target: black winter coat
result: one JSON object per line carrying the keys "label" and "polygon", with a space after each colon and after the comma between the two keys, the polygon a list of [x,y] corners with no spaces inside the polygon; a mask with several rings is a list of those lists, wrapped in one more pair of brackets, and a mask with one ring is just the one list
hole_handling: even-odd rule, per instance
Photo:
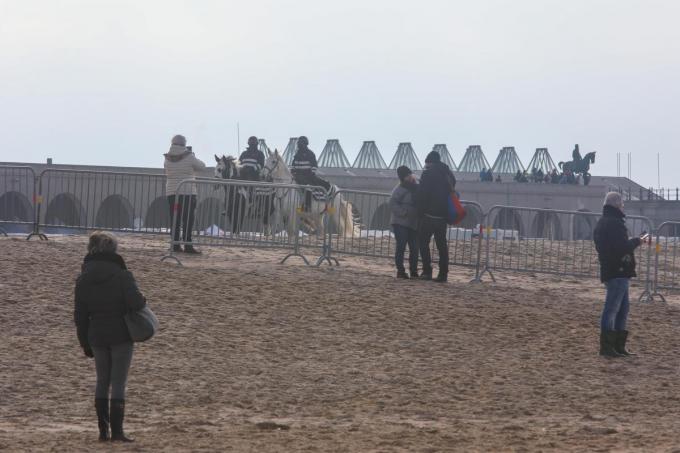
{"label": "black winter coat", "polygon": [[122,258],[116,254],[101,253],[86,256],[82,267],[82,271],[76,281],[74,318],[77,329],[78,340],[83,348],[88,348],[94,346],[107,346],[132,341],[123,317],[129,311],[138,311],[146,305],[146,300],[139,290],[132,273],[128,271]]}
{"label": "black winter coat", "polygon": [[426,169],[422,174],[416,195],[416,205],[420,214],[432,217],[443,218],[448,218],[448,205],[451,192],[455,190],[456,180],[454,175],[446,164],[439,162]]}
{"label": "black winter coat", "polygon": [[615,278],[631,278],[636,276],[634,251],[641,243],[640,237],[629,239],[628,232],[625,222],[625,214],[618,209],[611,206],[604,206],[603,215],[598,222],[594,231],[594,240],[600,263],[600,274],[602,283]]}

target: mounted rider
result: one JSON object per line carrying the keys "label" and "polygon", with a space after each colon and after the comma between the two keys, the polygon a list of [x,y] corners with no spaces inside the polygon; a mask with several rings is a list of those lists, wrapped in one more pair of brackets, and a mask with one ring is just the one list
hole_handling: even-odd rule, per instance
{"label": "mounted rider", "polygon": [[[318,167],[316,157],[314,152],[308,148],[309,141],[304,135],[298,138],[296,153],[293,158],[291,166],[291,172],[296,183],[300,185],[306,185],[323,187],[328,192],[331,188],[331,184],[315,174]],[[310,210],[312,193],[306,190],[305,195],[305,210]]]}
{"label": "mounted rider", "polygon": [[258,138],[252,135],[248,140],[248,148],[240,155],[239,160],[241,167],[239,179],[251,181],[261,181],[261,173],[265,163],[265,157],[263,152],[258,149]]}

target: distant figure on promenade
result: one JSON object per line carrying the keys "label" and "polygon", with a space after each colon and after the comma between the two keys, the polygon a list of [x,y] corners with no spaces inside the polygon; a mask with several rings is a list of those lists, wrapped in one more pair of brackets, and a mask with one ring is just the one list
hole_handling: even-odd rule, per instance
{"label": "distant figure on promenade", "polygon": [[422,271],[421,280],[432,280],[432,268],[430,248],[430,239],[434,236],[439,256],[439,274],[433,281],[440,282],[446,282],[448,273],[448,260],[447,223],[449,198],[455,190],[456,181],[455,177],[447,165],[441,162],[440,153],[433,151],[426,156],[425,166],[416,195],[416,204],[420,214],[419,237],[419,244],[422,263]]}
{"label": "distant figure on promenade", "polygon": [[[170,219],[176,218],[173,227],[174,234],[173,239],[176,243],[172,246],[175,252],[181,252],[180,238],[185,245],[184,252],[195,254],[201,253],[191,245],[197,198],[197,190],[194,184],[185,184],[179,187],[181,181],[195,178],[195,173],[206,168],[205,164],[195,156],[190,146],[186,146],[186,138],[181,135],[177,135],[172,138],[170,150],[165,155],[164,166],[166,177],[166,194],[170,208]],[[180,193],[176,193],[179,188]]]}
{"label": "distant figure on promenade", "polygon": [[[397,171],[400,182],[393,190],[389,203],[391,214],[390,222],[392,226],[396,241],[395,263],[397,270],[397,278],[406,279],[418,277],[418,213],[414,200],[418,185],[415,177],[407,166],[400,166]],[[403,260],[407,244],[409,249],[409,275],[405,271]]]}
{"label": "distant figure on promenade", "polygon": [[[297,146],[297,150],[293,158],[291,169],[295,182],[300,185],[321,186],[327,191],[332,187],[330,183],[322,179],[316,175],[318,167],[316,156],[312,150],[308,148],[309,141],[304,135],[298,138]],[[305,210],[311,209],[312,194],[309,190],[305,194]]]}
{"label": "distant figure on promenade", "polygon": [[483,167],[479,174],[479,177],[481,182],[485,182],[487,179],[487,174],[486,167]]}
{"label": "distant figure on promenade", "polygon": [[265,157],[263,152],[258,149],[258,138],[252,135],[248,140],[248,148],[240,155],[239,160],[241,167],[239,179],[253,181],[261,181],[261,172],[265,164]]}
{"label": "distant figure on promenade", "polygon": [[95,232],[90,237],[81,272],[76,282],[74,318],[79,342],[86,356],[95,360],[96,375],[95,404],[101,441],[110,440],[128,442],[134,441],[124,434],[123,425],[125,410],[125,396],[128,373],[133,353],[133,344],[127,328],[124,316],[127,312],[141,310],[146,304],[146,300],[141,293],[131,272],[127,270],[124,260],[117,252],[117,239],[111,233]]}
{"label": "distant figure on promenade", "polygon": [[615,357],[633,355],[625,349],[628,333],[626,325],[629,308],[629,279],[636,276],[634,251],[641,243],[641,239],[637,237],[629,239],[627,228],[625,224],[624,204],[621,195],[616,192],[611,192],[606,195],[603,210],[603,214],[594,231],[594,241],[599,256],[601,280],[606,285],[606,298],[601,320],[600,347],[600,355],[608,357]]}

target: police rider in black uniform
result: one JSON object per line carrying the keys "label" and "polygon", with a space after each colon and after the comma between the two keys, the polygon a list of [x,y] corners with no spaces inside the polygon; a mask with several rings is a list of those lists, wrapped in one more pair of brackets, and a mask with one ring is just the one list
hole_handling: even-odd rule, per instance
{"label": "police rider in black uniform", "polygon": [[[298,138],[297,146],[297,150],[291,165],[291,171],[296,183],[300,185],[306,185],[323,187],[327,191],[331,189],[331,184],[316,175],[317,167],[317,160],[314,152],[307,147],[309,143],[307,137],[302,136]],[[312,193],[306,190],[305,197],[305,210],[309,210],[311,205],[311,199]]]}
{"label": "police rider in black uniform", "polygon": [[239,160],[241,165],[240,178],[238,179],[253,181],[260,181],[260,175],[265,163],[265,157],[263,152],[258,149],[258,138],[252,135],[248,140],[248,148],[240,155]]}

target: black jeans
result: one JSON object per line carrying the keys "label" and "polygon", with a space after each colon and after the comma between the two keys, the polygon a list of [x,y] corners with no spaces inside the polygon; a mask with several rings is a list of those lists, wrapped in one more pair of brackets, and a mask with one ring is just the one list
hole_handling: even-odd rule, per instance
{"label": "black jeans", "polygon": [[432,274],[432,262],[430,250],[430,240],[434,234],[435,241],[439,256],[439,273],[444,275],[448,274],[448,264],[449,258],[447,236],[447,227],[446,220],[424,216],[421,220],[419,235],[419,239],[420,251],[423,264],[423,274]]}
{"label": "black jeans", "polygon": [[180,242],[180,231],[183,242],[191,242],[194,223],[197,200],[196,195],[179,195],[176,202],[175,199],[175,195],[168,196],[168,201],[170,208],[170,218],[174,218],[174,211],[177,210],[177,214],[175,218],[174,230],[174,234],[173,238],[175,242]]}
{"label": "black jeans", "polygon": [[109,388],[111,388],[111,399],[125,399],[126,386],[129,368],[131,363],[133,352],[133,342],[123,343],[104,347],[93,346],[92,348],[94,355],[97,379],[96,380],[95,398],[102,399],[109,399]]}
{"label": "black jeans", "polygon": [[416,275],[418,266],[418,234],[417,230],[402,225],[394,224],[392,226],[396,241],[395,265],[399,272],[405,272],[404,263],[403,264],[406,246],[408,245],[409,251],[409,269],[411,275]]}

